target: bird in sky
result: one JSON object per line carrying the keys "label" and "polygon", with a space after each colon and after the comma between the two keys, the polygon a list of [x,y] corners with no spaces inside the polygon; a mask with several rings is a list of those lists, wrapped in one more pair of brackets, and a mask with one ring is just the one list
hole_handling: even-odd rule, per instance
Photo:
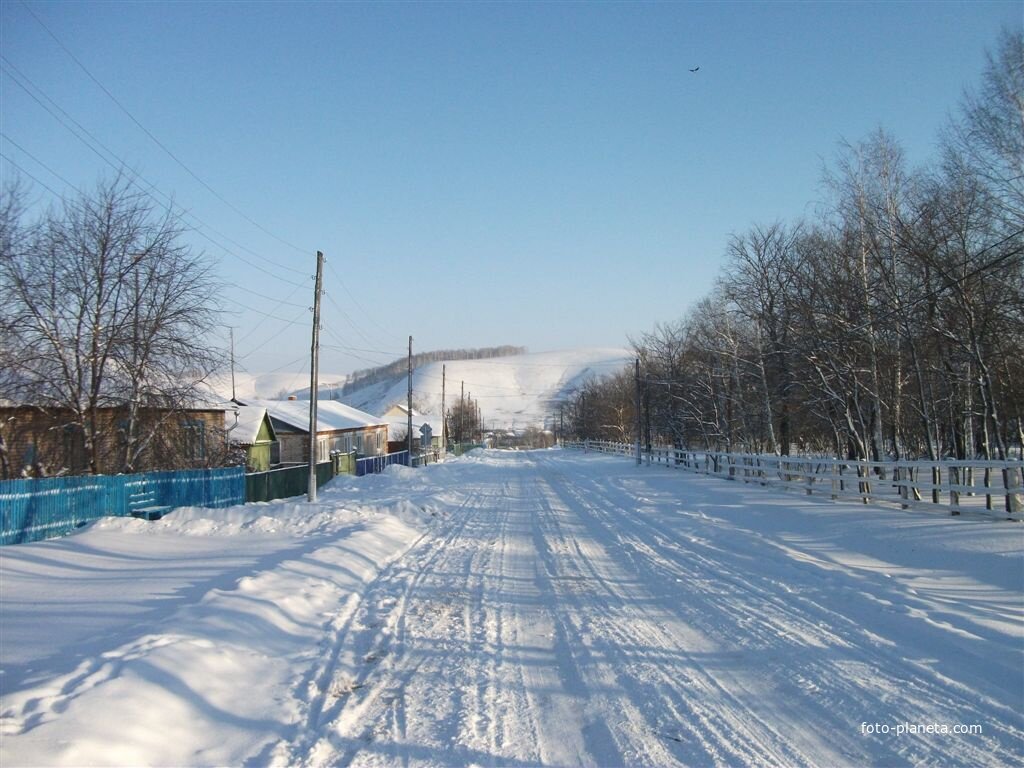
{"label": "bird in sky", "polygon": [[699,66],[696,67],[688,70],[692,73],[696,73],[700,68]]}

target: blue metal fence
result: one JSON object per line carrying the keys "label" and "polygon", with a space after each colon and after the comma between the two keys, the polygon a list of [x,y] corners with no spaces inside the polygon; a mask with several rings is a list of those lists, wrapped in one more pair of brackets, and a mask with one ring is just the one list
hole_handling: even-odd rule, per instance
{"label": "blue metal fence", "polygon": [[356,461],[356,476],[363,476],[367,474],[379,473],[388,466],[395,464],[399,464],[405,466],[409,466],[409,453],[407,450],[386,454],[386,455],[363,458]]}
{"label": "blue metal fence", "polygon": [[106,516],[128,516],[134,511],[157,508],[167,510],[183,506],[221,507],[245,503],[245,476],[243,467],[176,471],[110,476],[78,476],[0,481],[0,545],[29,542],[60,536],[88,522]]}

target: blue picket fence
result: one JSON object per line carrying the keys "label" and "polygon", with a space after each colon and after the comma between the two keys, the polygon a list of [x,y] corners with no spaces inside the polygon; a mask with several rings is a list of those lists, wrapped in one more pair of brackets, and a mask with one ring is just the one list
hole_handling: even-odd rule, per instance
{"label": "blue picket fence", "polygon": [[388,466],[395,464],[409,466],[409,453],[407,450],[387,454],[380,456],[369,457],[356,460],[356,476],[378,473]]}
{"label": "blue picket fence", "polygon": [[105,516],[125,516],[150,510],[164,511],[183,506],[222,507],[244,503],[246,491],[244,466],[225,468],[159,472],[110,476],[78,476],[0,481],[0,545],[23,543],[61,536],[86,523]]}

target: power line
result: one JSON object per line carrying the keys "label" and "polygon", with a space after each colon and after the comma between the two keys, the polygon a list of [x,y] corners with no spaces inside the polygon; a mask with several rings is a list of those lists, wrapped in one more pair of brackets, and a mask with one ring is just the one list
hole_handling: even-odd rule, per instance
{"label": "power line", "polygon": [[400,337],[392,335],[392,332],[376,321],[372,312],[367,311],[353,294],[349,290],[344,280],[338,271],[334,269],[332,264],[327,262],[328,269],[336,279],[362,316],[367,318],[390,338],[396,339]]}
{"label": "power line", "polygon": [[[355,353],[347,352],[348,356],[366,363],[376,366],[380,366],[380,361],[367,358]],[[346,351],[344,348],[333,345],[326,345],[322,344],[321,346],[329,349],[333,349],[342,351]]]}
{"label": "power line", "polygon": [[[7,66],[0,67],[8,77],[70,133],[116,172],[124,174],[128,164],[51,98],[38,86],[12,65],[8,59],[0,54]],[[192,231],[229,255],[249,266],[290,285],[301,285],[239,255],[204,232],[202,228],[207,229],[250,254],[281,269],[302,274],[300,270],[283,265],[242,245],[215,229],[193,213],[182,208],[177,209],[171,196],[163,192],[152,182],[146,179],[137,172],[133,171],[125,177],[129,183],[156,203],[167,208],[179,216],[191,219],[199,224]],[[21,79],[27,83],[52,105],[53,110],[25,85]],[[51,170],[55,175],[74,189],[77,187]],[[136,178],[146,183],[149,187],[145,190],[137,183]],[[47,187],[57,198],[62,195]],[[159,200],[154,196],[154,191],[163,199]],[[96,148],[90,141],[96,143],[103,152]],[[55,108],[61,115],[54,113]]]}
{"label": "power line", "polygon": [[329,303],[337,310],[353,329],[363,340],[369,344],[373,344],[373,340],[369,338],[348,314],[337,303],[329,293],[326,293]]}
{"label": "power line", "polygon": [[[247,305],[235,299],[228,297],[224,297],[225,300],[242,308],[242,309],[275,321],[291,325],[299,324],[297,320],[291,321],[271,314]],[[308,308],[304,308],[304,311],[308,311]]]}
{"label": "power line", "polygon": [[[282,299],[280,300],[257,292],[247,288],[243,290],[247,295],[251,295],[272,302],[276,302],[274,309],[284,306],[297,307],[309,310],[306,305],[290,301],[286,299]],[[294,291],[287,297],[289,298],[296,292]],[[240,303],[236,301],[235,303]]]}
{"label": "power line", "polygon": [[[293,326],[299,325],[298,320],[296,316],[296,321],[282,326],[276,333],[271,334],[268,338],[264,339],[262,343],[254,347],[244,354],[237,355],[237,359],[244,359],[256,353],[257,350],[261,349],[269,343],[280,336]],[[248,338],[264,321],[260,321],[246,335]]]}
{"label": "power line", "polygon": [[33,180],[55,195],[59,197],[59,193],[54,190],[35,176],[27,171],[20,165],[6,154],[0,151],[0,156],[26,176]]}
{"label": "power line", "polygon": [[113,102],[125,115],[174,161],[209,192],[248,222],[267,235],[302,254],[309,254],[309,249],[301,248],[269,231],[221,195],[197,174],[138,120],[114,95],[91,72],[39,17],[26,3],[21,3],[58,45]]}

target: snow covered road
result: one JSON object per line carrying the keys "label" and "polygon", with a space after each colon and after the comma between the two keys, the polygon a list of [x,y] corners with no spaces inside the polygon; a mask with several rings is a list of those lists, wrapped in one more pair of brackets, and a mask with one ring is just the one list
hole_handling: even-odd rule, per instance
{"label": "snow covered road", "polygon": [[[552,452],[489,453],[415,471],[395,467],[384,476],[335,481],[315,509],[299,504],[179,512],[158,524],[114,520],[62,541],[5,549],[2,554],[3,643],[0,763],[14,764],[483,765],[911,765],[1024,765],[1024,530],[1017,524],[843,505],[630,463],[622,458]],[[124,595],[105,581],[76,590],[67,643],[38,637],[44,649],[31,658],[33,636],[61,630],[49,594],[76,573],[91,574],[98,552],[114,534],[132,542],[149,568]],[[161,571],[191,539],[238,552],[219,570],[206,559],[168,583]],[[62,651],[87,650],[73,665],[56,662]]]}

